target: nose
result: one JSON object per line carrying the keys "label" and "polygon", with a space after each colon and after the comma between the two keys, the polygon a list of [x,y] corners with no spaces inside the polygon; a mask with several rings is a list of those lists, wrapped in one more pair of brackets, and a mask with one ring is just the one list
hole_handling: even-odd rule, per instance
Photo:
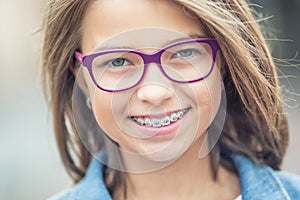
{"label": "nose", "polygon": [[153,105],[161,105],[167,101],[172,99],[174,96],[174,91],[171,80],[170,80],[166,77],[164,75],[157,64],[155,63],[151,63],[147,66],[147,70],[145,75],[140,86],[138,87],[137,92],[137,98],[141,101],[145,102],[150,103]]}

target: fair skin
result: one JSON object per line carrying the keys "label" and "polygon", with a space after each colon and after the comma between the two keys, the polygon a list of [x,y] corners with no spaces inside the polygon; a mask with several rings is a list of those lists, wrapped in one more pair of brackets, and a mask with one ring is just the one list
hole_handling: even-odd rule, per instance
{"label": "fair skin", "polygon": [[[220,102],[220,87],[218,66],[215,67],[211,75],[203,81],[189,84],[181,84],[172,82],[163,75],[155,63],[150,63],[146,75],[141,83],[134,88],[118,93],[113,93],[102,91],[95,87],[86,69],[84,75],[87,86],[87,95],[91,97],[95,117],[99,125],[111,139],[118,143],[121,149],[143,155],[146,160],[155,161],[166,161],[173,160],[168,165],[158,170],[154,170],[147,173],[126,173],[128,199],[234,199],[240,192],[238,177],[230,173],[222,167],[219,168],[217,181],[213,181],[209,155],[202,159],[198,158],[199,150],[204,141],[206,131],[215,115]],[[89,7],[83,23],[82,44],[81,49],[83,54],[92,53],[101,44],[114,36],[132,30],[153,27],[176,31],[184,35],[206,35],[195,19],[189,15],[179,6],[169,1],[153,0],[129,0],[125,3],[121,0],[102,0],[94,3]],[[171,112],[185,109],[189,109],[180,123],[180,128],[176,132],[163,137],[150,137],[143,135],[143,130],[139,132],[136,124],[129,118],[133,116],[156,115],[164,115]],[[169,42],[170,37],[161,37],[152,42],[159,48]],[[121,199],[120,191],[116,191],[113,199]],[[133,49],[136,45],[129,42]]]}

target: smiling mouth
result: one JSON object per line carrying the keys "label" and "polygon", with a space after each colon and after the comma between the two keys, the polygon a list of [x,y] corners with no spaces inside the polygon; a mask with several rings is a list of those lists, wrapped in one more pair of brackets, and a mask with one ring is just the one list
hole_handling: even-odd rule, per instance
{"label": "smiling mouth", "polygon": [[131,116],[130,119],[134,121],[136,123],[141,126],[148,127],[158,128],[170,125],[171,124],[176,122],[176,121],[181,119],[190,109],[191,108],[186,108],[175,112],[173,112],[169,115],[164,116],[159,118],[155,117],[139,117]]}

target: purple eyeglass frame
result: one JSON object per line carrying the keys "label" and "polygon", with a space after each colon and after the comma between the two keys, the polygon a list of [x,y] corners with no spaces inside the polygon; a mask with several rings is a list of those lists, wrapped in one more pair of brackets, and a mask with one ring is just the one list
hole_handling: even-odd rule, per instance
{"label": "purple eyeglass frame", "polygon": [[[149,63],[156,63],[161,71],[164,75],[166,77],[170,80],[177,83],[191,83],[195,82],[200,81],[206,78],[212,73],[213,67],[215,63],[217,51],[221,48],[215,38],[191,38],[193,39],[182,40],[168,45],[153,53],[148,54],[134,49],[112,49],[96,52],[91,54],[85,55],[77,51],[75,53],[75,57],[78,61],[81,64],[87,68],[92,79],[95,85],[100,89],[107,92],[118,92],[128,90],[138,85],[143,79],[146,73]],[[92,71],[92,63],[95,58],[102,55],[109,53],[113,53],[116,52],[125,52],[134,53],[138,55],[142,58],[144,63],[144,67],[143,72],[139,80],[134,85],[124,89],[114,90],[110,90],[103,88],[97,84]],[[209,45],[212,51],[212,64],[208,73],[208,74],[198,79],[191,80],[187,81],[181,81],[175,80],[169,76],[164,70],[161,64],[161,56],[166,50],[170,48],[182,44],[189,43],[191,42],[205,43]]]}

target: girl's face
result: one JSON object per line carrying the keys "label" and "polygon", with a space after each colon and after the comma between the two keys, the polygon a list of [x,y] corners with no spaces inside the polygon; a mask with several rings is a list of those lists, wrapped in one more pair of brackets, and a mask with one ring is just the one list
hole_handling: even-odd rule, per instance
{"label": "girl's face", "polygon": [[[202,142],[207,129],[216,114],[220,104],[221,89],[220,78],[217,65],[207,79],[192,83],[177,83],[170,80],[164,75],[156,63],[149,63],[145,76],[137,86],[131,89],[119,92],[105,92],[96,87],[86,69],[84,69],[84,76],[87,83],[88,93],[92,102],[94,115],[99,125],[111,139],[118,143],[119,147],[123,150],[140,154],[152,160],[169,160],[177,157],[187,150],[191,145]],[[184,35],[190,36],[195,34],[199,37],[204,37],[205,33],[200,27],[196,19],[189,14],[181,7],[171,1],[153,0],[127,0],[125,4],[123,0],[101,0],[94,3],[89,7],[83,23],[82,54],[89,54],[104,46],[108,48],[125,46],[148,53],[156,51],[172,41],[177,40]],[[155,120],[178,115],[181,110],[184,114],[181,119],[174,122],[166,122],[166,125],[159,127],[148,126],[139,124],[136,120]],[[150,27],[156,27],[152,34]],[[162,30],[160,35],[156,30]]]}

